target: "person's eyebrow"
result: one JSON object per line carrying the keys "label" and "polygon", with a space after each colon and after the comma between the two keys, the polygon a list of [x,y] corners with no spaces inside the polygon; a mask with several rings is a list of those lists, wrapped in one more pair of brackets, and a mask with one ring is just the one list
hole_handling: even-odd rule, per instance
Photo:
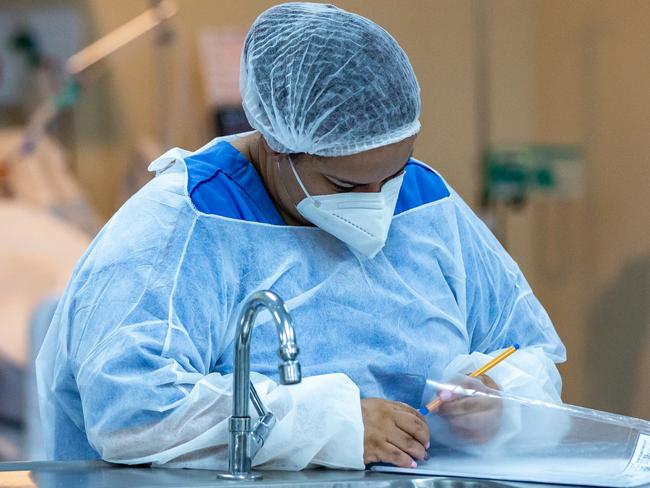
{"label": "person's eyebrow", "polygon": [[[355,182],[344,180],[334,176],[324,174],[324,176],[332,182],[336,184],[340,184],[343,186],[350,186],[350,187],[367,185],[368,183]],[[398,171],[382,180],[382,182],[388,181],[398,175],[403,172],[406,166],[413,155],[414,150],[412,148],[406,162],[404,164]]]}

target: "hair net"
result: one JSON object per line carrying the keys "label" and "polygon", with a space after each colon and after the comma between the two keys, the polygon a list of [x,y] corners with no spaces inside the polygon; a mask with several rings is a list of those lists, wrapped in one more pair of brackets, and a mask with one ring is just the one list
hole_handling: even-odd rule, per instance
{"label": "hair net", "polygon": [[370,20],[330,5],[306,3],[288,3],[271,8],[260,15],[249,31],[242,51],[240,86],[244,108],[250,125],[260,132],[273,150],[284,153],[306,153],[324,156],[343,156],[398,142],[417,133],[420,127],[419,118],[420,109],[419,88],[414,71],[405,53],[391,35]]}

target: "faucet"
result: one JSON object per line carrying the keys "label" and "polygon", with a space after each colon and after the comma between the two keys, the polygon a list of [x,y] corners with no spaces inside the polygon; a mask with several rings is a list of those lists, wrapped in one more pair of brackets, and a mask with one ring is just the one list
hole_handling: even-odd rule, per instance
{"label": "faucet", "polygon": [[[250,349],[251,333],[257,316],[262,308],[267,308],[275,322],[280,345],[278,352],[281,361],[279,365],[280,383],[287,385],[296,384],[301,381],[301,369],[297,358],[299,351],[295,341],[294,331],[290,315],[282,299],[275,293],[267,290],[254,292],[243,302],[236,320],[233,386],[233,413],[229,420],[230,439],[229,444],[229,465],[228,472],[219,474],[220,478],[232,480],[246,480],[261,479],[261,475],[252,471],[252,460],[264,443],[276,423],[274,415],[266,409],[250,380]],[[252,428],[248,409],[250,400],[260,417]]]}

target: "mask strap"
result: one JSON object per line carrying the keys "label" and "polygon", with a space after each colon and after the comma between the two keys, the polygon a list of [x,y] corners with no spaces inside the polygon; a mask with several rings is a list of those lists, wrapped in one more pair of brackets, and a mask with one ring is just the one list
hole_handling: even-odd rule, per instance
{"label": "mask strap", "polygon": [[294,164],[290,155],[288,154],[287,154],[290,165],[293,172],[302,190],[308,198],[312,198],[310,194],[307,191],[296,170],[294,166]]}

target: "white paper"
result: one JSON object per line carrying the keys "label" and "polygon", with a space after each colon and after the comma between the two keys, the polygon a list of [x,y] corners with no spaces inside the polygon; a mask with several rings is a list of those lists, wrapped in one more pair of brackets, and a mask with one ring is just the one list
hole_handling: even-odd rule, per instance
{"label": "white paper", "polygon": [[629,465],[626,469],[624,473],[636,473],[641,472],[646,473],[650,473],[650,435],[640,434],[635,450]]}
{"label": "white paper", "polygon": [[475,456],[459,453],[434,455],[427,461],[419,462],[417,468],[400,468],[392,466],[372,466],[372,470],[379,471],[429,475],[464,477],[513,481],[534,482],[613,487],[632,487],[650,483],[650,470],[648,470],[648,460],[650,456],[650,436],[641,434],[632,460],[619,458],[595,457],[582,458],[572,457],[499,456],[492,458],[488,456]]}

